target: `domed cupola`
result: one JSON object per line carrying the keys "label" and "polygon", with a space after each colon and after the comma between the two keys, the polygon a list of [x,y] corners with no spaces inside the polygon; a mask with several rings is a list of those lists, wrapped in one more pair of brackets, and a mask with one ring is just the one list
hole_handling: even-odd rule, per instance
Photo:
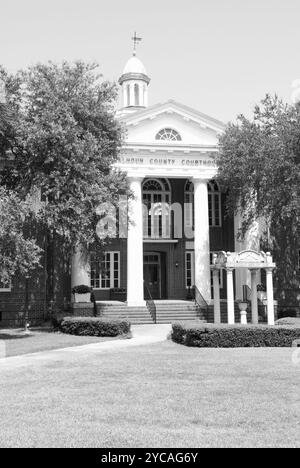
{"label": "domed cupola", "polygon": [[150,82],[150,78],[148,76],[145,68],[141,60],[136,57],[136,44],[142,40],[135,35],[133,38],[134,44],[133,56],[129,59],[124,68],[123,73],[119,80],[119,83],[122,88],[122,98],[123,108],[135,110],[140,108],[144,108],[148,106],[148,86]]}

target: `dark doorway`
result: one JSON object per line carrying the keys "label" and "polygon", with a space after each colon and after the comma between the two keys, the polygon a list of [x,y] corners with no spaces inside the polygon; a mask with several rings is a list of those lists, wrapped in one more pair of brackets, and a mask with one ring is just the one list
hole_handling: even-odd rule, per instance
{"label": "dark doorway", "polygon": [[160,253],[154,252],[148,252],[144,254],[144,279],[145,291],[146,297],[151,296],[148,298],[157,299],[162,299],[162,266],[161,257]]}

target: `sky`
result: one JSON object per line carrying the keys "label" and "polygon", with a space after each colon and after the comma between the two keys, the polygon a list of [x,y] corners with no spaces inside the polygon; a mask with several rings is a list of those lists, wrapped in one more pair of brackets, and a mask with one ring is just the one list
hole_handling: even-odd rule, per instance
{"label": "sky", "polygon": [[98,62],[104,79],[117,80],[132,52],[132,37],[135,30],[144,40],[138,47],[138,56],[143,62],[151,79],[149,90],[150,106],[172,98],[224,122],[233,121],[240,112],[250,117],[254,106],[268,93],[276,93],[286,101],[291,102],[292,82],[300,78],[300,0],[115,0],[0,0],[0,62],[8,71],[13,72],[39,62],[83,59]]}

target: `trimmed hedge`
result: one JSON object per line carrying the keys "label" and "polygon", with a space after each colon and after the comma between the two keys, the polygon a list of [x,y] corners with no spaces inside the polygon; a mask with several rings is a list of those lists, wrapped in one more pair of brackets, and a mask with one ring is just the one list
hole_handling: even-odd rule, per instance
{"label": "trimmed hedge", "polygon": [[300,326],[280,326],[278,325],[273,327],[265,325],[224,325],[188,323],[174,323],[172,326],[172,340],[176,342],[191,347],[220,348],[269,347],[291,347],[294,341],[300,338]]}
{"label": "trimmed hedge", "polygon": [[276,325],[283,325],[283,326],[287,325],[298,326],[300,329],[300,318],[294,317],[284,317],[286,318],[282,318],[276,321]]}
{"label": "trimmed hedge", "polygon": [[127,335],[130,333],[131,325],[129,321],[123,320],[111,320],[102,318],[92,317],[66,317],[60,322],[59,327],[60,331],[67,334],[82,336],[115,337],[121,335]]}

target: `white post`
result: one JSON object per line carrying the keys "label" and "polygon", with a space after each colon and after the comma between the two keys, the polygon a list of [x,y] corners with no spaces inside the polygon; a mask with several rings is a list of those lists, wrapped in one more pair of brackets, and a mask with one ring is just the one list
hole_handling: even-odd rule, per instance
{"label": "white post", "polygon": [[210,268],[210,255],[209,232],[208,198],[207,180],[194,179],[194,215],[195,225],[194,229],[195,267],[195,285],[208,303],[211,299]]}
{"label": "white post", "polygon": [[218,324],[221,323],[220,301],[220,289],[219,278],[220,270],[216,269],[213,269],[213,282],[214,302],[214,323]]}
{"label": "white post", "polygon": [[128,229],[127,252],[127,305],[134,307],[145,306],[144,295],[143,268],[143,227],[142,192],[141,185],[143,178],[141,177],[129,177],[130,190],[134,193],[134,199],[129,201],[129,222]]}
{"label": "white post", "polygon": [[275,325],[274,303],[273,290],[273,268],[266,268],[266,274],[267,294],[267,309],[268,325]]}
{"label": "white post", "polygon": [[227,306],[228,320],[228,324],[234,324],[235,322],[234,302],[234,298],[233,277],[233,270],[232,268],[228,268],[226,269],[227,275]]}
{"label": "white post", "polygon": [[71,284],[72,290],[76,286],[83,285],[90,286],[91,282],[90,277],[90,264],[89,260],[79,247],[72,256],[71,277]]}
{"label": "white post", "polygon": [[251,302],[252,322],[254,324],[258,324],[258,306],[257,287],[257,271],[258,270],[255,269],[251,270]]}

